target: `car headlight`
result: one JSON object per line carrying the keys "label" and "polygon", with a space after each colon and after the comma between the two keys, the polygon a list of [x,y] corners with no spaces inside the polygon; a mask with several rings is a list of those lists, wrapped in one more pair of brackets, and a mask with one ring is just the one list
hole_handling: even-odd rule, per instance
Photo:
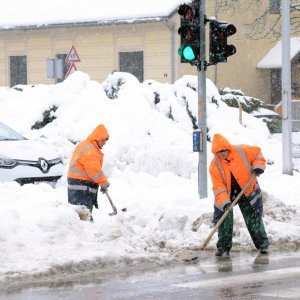
{"label": "car headlight", "polygon": [[6,158],[0,158],[0,167],[8,168],[12,168],[16,166],[17,165],[17,161],[12,159]]}

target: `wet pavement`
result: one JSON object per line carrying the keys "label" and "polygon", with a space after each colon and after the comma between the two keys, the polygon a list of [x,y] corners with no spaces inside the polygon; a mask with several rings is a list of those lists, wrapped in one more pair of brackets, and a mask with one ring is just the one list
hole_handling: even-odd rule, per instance
{"label": "wet pavement", "polygon": [[135,267],[129,267],[108,272],[94,270],[90,273],[70,274],[60,278],[50,278],[38,283],[32,282],[25,285],[17,282],[0,292],[0,299],[11,300],[41,300],[66,299],[70,300],[85,299],[89,300],[100,299],[222,299],[300,299],[300,252],[273,251],[268,255],[259,255],[255,252],[232,252],[229,259],[216,259],[211,251],[198,252],[199,257],[188,264],[179,259],[170,265],[163,267],[158,267],[152,264]]}

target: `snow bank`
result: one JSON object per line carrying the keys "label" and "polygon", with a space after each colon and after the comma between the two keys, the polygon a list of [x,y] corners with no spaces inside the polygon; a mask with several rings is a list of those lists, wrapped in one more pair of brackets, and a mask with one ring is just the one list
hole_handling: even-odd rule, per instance
{"label": "snow bank", "polygon": [[[120,213],[113,217],[107,214],[112,211],[108,201],[101,193],[98,198],[100,209],[93,212],[95,223],[82,222],[67,201],[66,175],[60,181],[55,189],[45,184],[20,186],[14,182],[0,183],[0,222],[1,228],[0,281],[36,274],[51,274],[79,272],[89,269],[92,265],[106,266],[145,260],[156,262],[169,260],[183,249],[191,249],[200,247],[212,229],[211,217],[213,206],[210,178],[208,182],[208,198],[199,200],[197,184],[198,154],[192,152],[192,133],[197,115],[197,82],[195,76],[185,76],[172,85],[159,83],[151,80],[140,83],[132,75],[118,72],[110,75],[103,83],[90,80],[87,74],[75,72],[64,82],[54,85],[20,86],[20,90],[0,88],[0,121],[12,127],[31,139],[46,139],[54,145],[64,159],[66,174],[69,160],[76,143],[86,137],[98,124],[103,123],[108,129],[111,137],[104,149],[105,157],[104,170],[111,184],[109,192]],[[207,79],[207,122],[210,138],[215,133],[220,132],[233,143],[243,143],[259,145],[270,164],[259,180],[265,195],[265,225],[273,248],[296,247],[299,243],[299,199],[300,190],[298,171],[292,176],[281,175],[281,143],[270,135],[265,124],[247,113],[243,113],[243,124],[239,124],[238,109],[227,106],[220,98],[219,92],[211,81]],[[239,210],[235,208],[234,247],[254,248]],[[31,130],[32,125],[42,119],[43,112],[54,105],[58,107],[53,115],[56,119],[40,130]],[[209,244],[210,249],[215,248],[216,235]],[[208,142],[208,162],[212,158]],[[123,207],[127,207],[127,212],[120,212]],[[295,167],[300,163],[295,159]]]}

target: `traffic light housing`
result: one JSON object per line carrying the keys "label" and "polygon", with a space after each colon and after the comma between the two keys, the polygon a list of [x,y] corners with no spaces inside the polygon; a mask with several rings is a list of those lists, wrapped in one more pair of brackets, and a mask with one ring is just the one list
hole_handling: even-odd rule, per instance
{"label": "traffic light housing", "polygon": [[178,30],[180,37],[181,44],[178,50],[178,53],[181,58],[181,63],[189,63],[192,65],[197,65],[199,60],[200,50],[200,37],[199,16],[198,1],[194,1],[188,5],[184,4],[180,5],[178,11],[179,16],[180,14],[180,26]]}
{"label": "traffic light housing", "polygon": [[233,24],[229,24],[225,22],[221,22],[216,20],[210,20],[210,39],[209,52],[210,64],[215,64],[219,62],[227,62],[227,57],[232,55],[236,53],[236,47],[233,45],[227,45],[227,38],[232,35],[236,33],[236,28]]}

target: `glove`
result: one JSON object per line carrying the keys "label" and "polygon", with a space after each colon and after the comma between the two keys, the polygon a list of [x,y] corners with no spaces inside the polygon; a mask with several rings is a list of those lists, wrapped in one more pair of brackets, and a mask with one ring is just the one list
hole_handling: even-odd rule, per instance
{"label": "glove", "polygon": [[264,170],[258,168],[254,168],[252,171],[252,173],[256,175],[257,177],[261,175],[263,172],[264,174]]}
{"label": "glove", "polygon": [[106,193],[110,184],[109,183],[105,186],[102,186],[100,190],[103,194]]}
{"label": "glove", "polygon": [[228,204],[225,204],[223,208],[224,212],[226,211],[230,208],[231,204],[230,203],[226,203]]}

